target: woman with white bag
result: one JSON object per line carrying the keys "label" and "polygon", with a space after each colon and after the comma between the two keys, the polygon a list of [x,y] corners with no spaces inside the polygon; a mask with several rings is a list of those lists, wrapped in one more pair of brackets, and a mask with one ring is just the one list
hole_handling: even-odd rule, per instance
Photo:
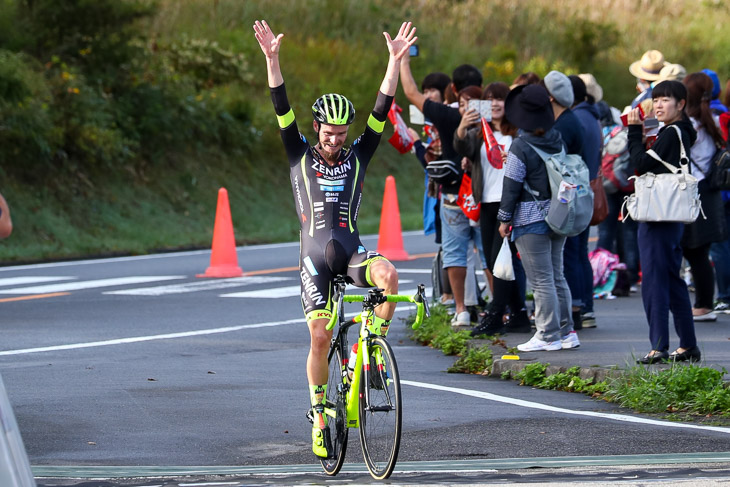
{"label": "woman with white bag", "polygon": [[[649,364],[663,360],[680,361],[698,361],[701,356],[696,340],[691,306],[687,285],[679,275],[683,256],[680,244],[684,229],[684,223],[667,221],[653,222],[639,222],[638,231],[638,242],[642,276],[642,299],[650,330],[651,351],[636,361],[642,364]],[[664,125],[650,151],[646,150],[643,138],[643,126],[639,109],[635,108],[628,113],[628,139],[631,164],[640,176],[648,173],[663,174],[672,172],[664,163],[680,168],[680,153],[685,154],[694,143],[697,135],[690,121],[684,112],[688,92],[680,81],[663,81],[655,86],[652,93],[655,116]],[[669,314],[671,310],[676,331],[679,338],[679,348],[669,354]],[[689,160],[683,160],[681,164],[687,164]]]}

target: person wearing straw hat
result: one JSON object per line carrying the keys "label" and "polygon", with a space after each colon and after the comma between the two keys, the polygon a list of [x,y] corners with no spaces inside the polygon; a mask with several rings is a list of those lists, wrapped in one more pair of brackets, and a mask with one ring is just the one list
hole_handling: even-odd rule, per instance
{"label": "person wearing straw hat", "polygon": [[636,88],[639,93],[631,104],[631,109],[636,108],[644,99],[651,99],[651,82],[659,80],[661,71],[667,64],[663,54],[657,50],[649,50],[642,55],[641,59],[632,63],[629,67],[630,73],[636,77],[637,81]]}
{"label": "person wearing straw hat", "polygon": [[551,192],[546,166],[534,147],[552,154],[560,152],[565,148],[560,133],[554,128],[555,119],[548,91],[541,84],[519,86],[510,92],[505,102],[506,118],[521,130],[510,147],[506,162],[502,196],[497,217],[500,222],[499,230],[502,237],[510,236],[519,251],[527,277],[533,287],[535,307],[535,324],[537,331],[528,342],[518,345],[519,351],[552,351],[579,347],[580,343],[573,327],[571,293],[563,273],[563,248],[566,238],[553,232],[544,220],[550,205]]}

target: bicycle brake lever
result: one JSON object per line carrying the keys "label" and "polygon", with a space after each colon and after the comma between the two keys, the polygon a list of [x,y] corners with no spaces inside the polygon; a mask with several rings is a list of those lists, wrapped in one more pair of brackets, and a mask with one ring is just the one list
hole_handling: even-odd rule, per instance
{"label": "bicycle brake lever", "polygon": [[423,303],[425,315],[426,317],[430,317],[430,308],[429,310],[428,300],[425,295],[425,287],[423,284],[419,284],[417,288],[417,302]]}

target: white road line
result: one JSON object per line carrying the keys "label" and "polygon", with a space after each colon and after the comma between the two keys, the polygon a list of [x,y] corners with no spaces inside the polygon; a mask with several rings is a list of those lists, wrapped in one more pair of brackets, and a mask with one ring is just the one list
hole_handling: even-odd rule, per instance
{"label": "white road line", "polygon": [[130,276],[132,277],[111,278],[86,281],[79,281],[67,283],[5,289],[0,290],[0,294],[15,294],[19,295],[30,294],[42,294],[58,292],[64,292],[77,290],[98,288],[158,281],[180,279],[185,279],[187,276]]}
{"label": "white road line", "polygon": [[[250,291],[245,291],[234,293],[221,294],[220,297],[239,298],[248,298],[271,299],[300,296],[301,290],[300,284],[295,286],[290,286],[275,288]],[[359,294],[358,288],[348,288],[348,294]],[[400,280],[399,284],[413,283],[413,280]],[[368,288],[362,289],[367,293]],[[416,292],[414,289],[411,295]]]}
{"label": "white road line", "polygon": [[296,323],[303,323],[304,318],[297,318],[288,320],[236,326],[211,329],[196,330],[192,331],[157,335],[125,338],[102,341],[62,345],[34,348],[16,350],[0,351],[0,356],[20,355],[27,354],[44,352],[90,348],[105,346],[135,343],[150,341],[180,338],[233,332],[248,329],[278,326]]}
{"label": "white road line", "polygon": [[[0,267],[0,272],[14,271],[24,269],[32,269],[62,267],[101,264],[156,259],[173,258],[178,257],[202,255],[210,255],[211,249],[186,251],[123,257],[92,259],[73,261],[57,262],[34,264]],[[266,250],[270,249],[299,247],[300,243],[297,241],[272,244],[266,244],[236,247],[236,251],[241,251]],[[404,231],[402,236],[413,236],[422,235],[422,230],[416,230],[412,231]],[[378,234],[372,235],[360,235],[361,241],[379,239]]]}
{"label": "white road line", "polygon": [[187,283],[147,287],[104,292],[103,294],[120,295],[159,296],[173,294],[178,294],[244,286],[256,284],[263,284],[291,280],[294,278],[282,277],[254,276],[245,276],[243,277],[215,280],[196,281]]}
{"label": "white road line", "polygon": [[654,420],[646,418],[629,416],[620,414],[604,413],[589,411],[574,410],[528,401],[507,397],[479,391],[449,387],[415,381],[401,380],[402,384],[423,388],[436,390],[469,396],[529,408],[572,415],[585,416],[606,419],[623,422],[644,424],[667,427],[704,430],[730,434],[730,428],[711,426],[689,424],[665,421]]}
{"label": "white road line", "polygon": [[50,282],[76,279],[76,277],[64,276],[17,276],[19,277],[4,278],[0,278],[0,286],[15,286],[19,285],[39,283],[44,282]]}
{"label": "white road line", "polygon": [[[304,317],[300,317],[295,319],[219,328],[198,330],[166,334],[116,339],[102,341],[60,345],[34,348],[0,351],[0,356],[11,356],[47,352],[100,347],[105,346],[129,344],[149,341],[181,338],[234,332],[246,329],[251,329],[278,326],[296,323],[304,324]],[[415,309],[415,305],[406,305],[400,304],[396,310],[396,313]],[[345,316],[352,317],[358,313],[350,313]]]}
{"label": "white road line", "polygon": [[270,289],[266,289],[251,291],[246,291],[234,293],[221,294],[220,297],[235,298],[257,298],[261,299],[270,298],[281,298],[299,296],[301,292],[300,284],[295,286],[289,286]]}

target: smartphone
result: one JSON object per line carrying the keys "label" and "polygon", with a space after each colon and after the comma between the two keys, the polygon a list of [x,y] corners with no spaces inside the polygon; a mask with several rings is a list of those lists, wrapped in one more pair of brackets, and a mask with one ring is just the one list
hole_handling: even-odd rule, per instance
{"label": "smartphone", "polygon": [[644,128],[645,130],[659,127],[659,122],[656,118],[652,117],[651,117],[644,119]]}
{"label": "smartphone", "polygon": [[413,125],[425,125],[425,118],[423,114],[415,105],[411,104],[409,107],[409,113],[410,123]]}
{"label": "smartphone", "polygon": [[410,57],[415,57],[419,56],[419,46],[415,44],[413,45],[411,45],[409,49],[409,53]]}
{"label": "smartphone", "polygon": [[482,100],[472,99],[469,100],[468,109],[472,109],[476,110],[480,113],[481,117],[488,121],[492,121],[492,113],[491,100]]}

